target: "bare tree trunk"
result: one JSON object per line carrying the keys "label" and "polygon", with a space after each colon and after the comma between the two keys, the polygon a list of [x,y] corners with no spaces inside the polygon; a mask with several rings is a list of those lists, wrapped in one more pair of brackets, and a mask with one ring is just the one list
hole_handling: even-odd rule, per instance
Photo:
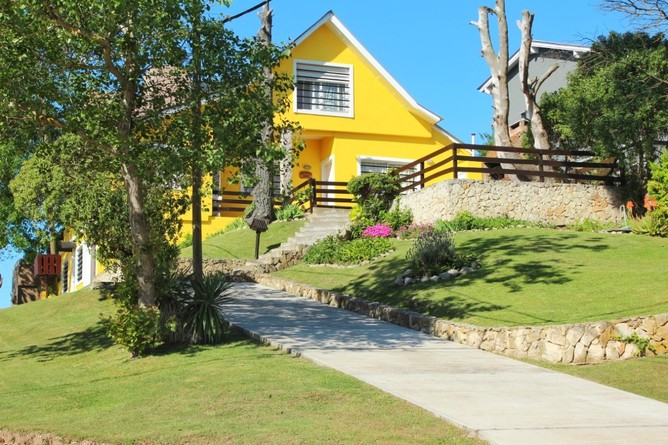
{"label": "bare tree trunk", "polygon": [[[255,165],[256,184],[251,193],[255,204],[255,209],[251,217],[271,221],[275,218],[273,207],[272,176],[270,167],[265,159],[259,157],[255,159],[256,167]],[[269,8],[269,3],[266,3],[259,14],[262,24],[258,32],[258,38],[266,44],[270,44],[272,37],[272,15],[273,11]],[[272,140],[273,127],[271,121],[265,123],[260,135],[259,142],[262,147],[268,147]],[[265,91],[267,95],[267,100],[271,100],[271,90],[270,86],[272,74],[270,68],[265,68],[265,78],[266,80]]]}
{"label": "bare tree trunk", "polygon": [[285,154],[284,158],[280,162],[280,193],[283,198],[284,204],[289,204],[290,194],[293,186],[292,181],[292,172],[294,151],[292,139],[292,131],[288,129],[281,134],[281,146]]}
{"label": "bare tree trunk", "polygon": [[[492,86],[491,94],[493,98],[493,107],[494,111],[493,118],[494,144],[498,146],[512,146],[508,123],[509,107],[508,74],[509,51],[508,46],[508,28],[505,10],[505,0],[496,0],[495,8],[491,8],[484,6],[478,7],[478,22],[471,23],[478,28],[481,40],[482,49],[481,51],[490,69]],[[499,47],[498,54],[495,53],[491,38],[489,24],[489,14],[496,15],[498,27],[498,39]],[[497,156],[502,159],[518,159],[518,155],[514,153],[497,152]],[[501,167],[505,170],[514,170],[514,165],[507,163],[502,163]],[[506,175],[509,179],[518,180],[517,175]]]}
{"label": "bare tree trunk", "polygon": [[128,200],[130,225],[132,233],[133,251],[136,257],[137,264],[138,302],[140,306],[150,307],[156,304],[156,283],[155,262],[152,253],[150,236],[147,219],[144,210],[144,201],[140,178],[136,167],[132,164],[124,162],[121,167],[121,171],[123,178]]}
{"label": "bare tree trunk", "polygon": [[[508,44],[508,28],[505,10],[505,0],[496,0],[495,9],[484,6],[478,7],[478,22],[471,23],[479,29],[482,47],[481,51],[490,69],[492,85],[493,109],[494,107],[493,124],[495,145],[502,146],[511,146],[511,140],[508,125],[509,104],[508,81],[508,61],[509,57]],[[495,53],[491,39],[489,24],[489,14],[493,14],[497,17],[498,28],[499,50],[498,55]]]}
{"label": "bare tree trunk", "polygon": [[531,129],[534,140],[534,147],[538,149],[548,150],[550,146],[547,132],[544,125],[540,108],[537,102],[538,91],[542,85],[558,68],[557,64],[552,65],[539,79],[529,79],[529,71],[530,55],[532,40],[532,27],[534,14],[526,10],[522,11],[522,21],[517,23],[521,31],[521,43],[519,55],[519,66],[520,82],[525,102],[526,115],[530,122]]}

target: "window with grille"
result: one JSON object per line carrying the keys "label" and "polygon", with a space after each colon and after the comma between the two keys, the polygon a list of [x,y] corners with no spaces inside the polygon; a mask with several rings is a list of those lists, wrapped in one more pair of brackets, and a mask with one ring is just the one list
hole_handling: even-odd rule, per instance
{"label": "window with grille", "polygon": [[296,63],[296,111],[352,116],[352,66],[327,64],[315,62],[300,61]]}
{"label": "window with grille", "polygon": [[[370,173],[386,173],[393,169],[406,165],[409,162],[398,162],[378,160],[372,160],[368,159],[360,161],[360,170],[361,174]],[[402,182],[402,187],[404,187],[415,184],[413,189],[417,189],[420,180],[420,176],[416,176],[414,177]],[[402,171],[399,175],[400,178],[417,172],[419,165],[412,168]]]}
{"label": "window with grille", "polygon": [[77,249],[76,254],[76,282],[79,282],[83,280],[83,246],[81,246]]}
{"label": "window with grille", "polygon": [[67,260],[63,262],[62,271],[62,293],[67,293],[69,289],[69,263],[70,261],[68,257]]}

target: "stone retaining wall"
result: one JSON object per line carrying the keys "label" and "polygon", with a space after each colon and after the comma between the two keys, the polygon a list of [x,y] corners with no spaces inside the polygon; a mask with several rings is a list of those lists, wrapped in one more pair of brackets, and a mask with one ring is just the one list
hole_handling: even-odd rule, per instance
{"label": "stone retaining wall", "polygon": [[401,197],[401,207],[408,208],[412,211],[416,223],[432,222],[437,219],[452,220],[457,213],[467,211],[479,217],[505,217],[534,222],[546,222],[558,225],[572,224],[585,219],[593,219],[605,222],[620,223],[622,218],[620,207],[623,203],[621,188],[596,185],[523,182],[513,181],[481,181],[461,179],[443,181],[420,190],[411,192]]}
{"label": "stone retaining wall", "polygon": [[[482,327],[453,322],[373,302],[267,275],[259,275],[254,278],[257,283],[339,308],[350,310],[364,315],[487,351],[498,353],[517,358],[528,358],[556,363],[586,364],[612,360],[622,360],[637,356],[639,352],[636,344],[620,341],[617,337],[627,337],[635,332],[640,338],[647,338],[657,354],[664,354],[668,349],[668,314],[600,322],[538,327]],[[655,354],[647,350],[648,355]]]}

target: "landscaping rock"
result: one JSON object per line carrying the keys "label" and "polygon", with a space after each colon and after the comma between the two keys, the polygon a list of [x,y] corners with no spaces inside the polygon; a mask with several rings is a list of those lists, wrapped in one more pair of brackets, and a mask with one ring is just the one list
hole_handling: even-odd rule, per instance
{"label": "landscaping rock", "polygon": [[439,281],[439,277],[438,275],[434,275],[429,278],[430,281],[435,282]]}
{"label": "landscaping rock", "polygon": [[467,274],[475,271],[475,269],[469,266],[464,266],[459,270],[459,274],[461,275],[465,275]]}
{"label": "landscaping rock", "polygon": [[453,269],[448,270],[447,272],[450,276],[454,278],[458,276],[460,274],[459,270],[453,268]]}
{"label": "landscaping rock", "polygon": [[429,277],[425,276],[421,278],[420,281],[421,283],[425,283],[425,282],[429,281]]}
{"label": "landscaping rock", "polygon": [[406,277],[405,279],[404,277],[404,286],[407,286],[414,283],[414,279],[410,277]]}
{"label": "landscaping rock", "polygon": [[396,278],[394,283],[398,286],[404,286],[404,277],[400,276]]}

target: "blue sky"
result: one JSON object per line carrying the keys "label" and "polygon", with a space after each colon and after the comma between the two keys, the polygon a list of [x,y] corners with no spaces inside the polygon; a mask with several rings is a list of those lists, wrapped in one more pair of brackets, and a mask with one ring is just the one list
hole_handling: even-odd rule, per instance
{"label": "blue sky", "polygon": [[[478,92],[477,88],[490,74],[480,54],[480,41],[478,31],[470,22],[477,20],[477,8],[481,5],[493,6],[494,0],[422,0],[410,2],[403,0],[272,0],[271,5],[274,10],[274,42],[286,42],[297,37],[331,9],[344,24],[389,72],[419,103],[442,117],[441,127],[467,143],[471,134],[489,133],[491,117],[491,101],[489,97]],[[565,43],[586,44],[611,31],[626,31],[630,26],[624,17],[602,12],[597,6],[598,0],[507,0],[507,15],[509,24],[511,53],[519,46],[519,30],[515,23],[521,16],[521,10],[527,9],[535,13],[534,39]],[[0,292],[0,309],[10,305],[11,273],[16,257],[0,256],[0,272],[5,280]],[[260,23],[255,12],[231,23],[230,27],[242,35],[249,36],[254,35]],[[233,15],[255,5],[260,0],[234,0],[231,8],[218,10],[224,14]]]}

